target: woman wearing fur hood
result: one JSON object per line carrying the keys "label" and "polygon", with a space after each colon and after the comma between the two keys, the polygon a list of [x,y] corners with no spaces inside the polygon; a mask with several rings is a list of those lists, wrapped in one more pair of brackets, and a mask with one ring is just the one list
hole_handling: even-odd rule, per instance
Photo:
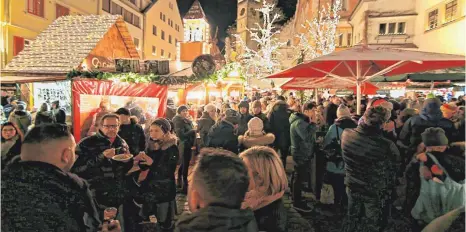
{"label": "woman wearing fur hood", "polygon": [[242,151],[248,148],[255,146],[268,146],[274,143],[275,137],[272,133],[266,133],[263,131],[264,129],[263,121],[259,118],[257,117],[253,117],[248,123],[248,129],[244,135],[238,137],[239,147],[240,145],[240,151]]}

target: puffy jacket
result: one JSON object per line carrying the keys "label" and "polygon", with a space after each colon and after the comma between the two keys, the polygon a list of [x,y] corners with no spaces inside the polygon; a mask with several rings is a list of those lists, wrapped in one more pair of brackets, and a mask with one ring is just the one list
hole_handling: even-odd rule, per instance
{"label": "puffy jacket", "polygon": [[274,143],[275,137],[272,133],[264,134],[260,136],[249,136],[247,133],[243,136],[239,136],[238,139],[239,145],[240,147],[240,151],[243,151],[254,146],[268,146]]}
{"label": "puffy jacket", "polygon": [[132,168],[133,164],[132,160],[126,163],[114,161],[109,159],[104,156],[103,151],[112,148],[121,148],[120,154],[128,152],[129,150],[127,143],[118,135],[113,143],[99,130],[95,135],[90,136],[80,141],[76,148],[76,154],[78,157],[71,171],[75,173],[89,182],[91,190],[95,191],[95,196],[100,208],[109,207],[118,207],[122,202],[128,191],[126,180],[126,173]]}
{"label": "puffy jacket", "polygon": [[244,134],[248,129],[248,125],[247,125],[249,121],[254,117],[248,113],[246,114],[240,114],[240,120],[239,122],[237,131],[238,135],[244,135]]}
{"label": "puffy jacket", "polygon": [[179,155],[177,144],[177,139],[175,135],[171,135],[162,143],[157,143],[156,141],[150,140],[148,147],[146,150],[146,154],[153,159],[153,164],[150,166],[148,174],[145,180],[141,184],[139,190],[141,202],[143,205],[143,215],[146,217],[156,213],[156,204],[159,203],[169,202],[175,200],[176,194],[176,188],[175,177],[174,175]]}
{"label": "puffy jacket", "polygon": [[370,197],[374,197],[381,199],[386,195],[388,191],[394,188],[397,170],[400,159],[400,155],[398,149],[394,143],[382,136],[382,130],[372,127],[362,124],[355,129],[345,129],[341,138],[341,142],[343,159],[345,163],[346,177],[345,181],[348,188],[353,192]]}
{"label": "puffy jacket", "polygon": [[139,154],[139,152],[144,151],[146,147],[146,141],[144,131],[140,125],[131,120],[131,124],[121,124],[120,127],[118,134],[127,144],[129,147],[129,152],[135,156]]}
{"label": "puffy jacket", "polygon": [[75,175],[64,171],[53,165],[47,163],[27,161],[25,162],[14,162],[3,171],[1,176],[2,180],[1,187],[2,192],[1,211],[1,231],[9,232],[20,231],[52,231],[75,232],[96,232],[100,223],[99,216],[87,183],[82,179]]}
{"label": "puffy jacket", "polygon": [[53,116],[52,112],[48,111],[42,111],[44,112],[39,112],[36,114],[35,121],[35,126],[37,126],[44,123],[54,123]]}
{"label": "puffy jacket", "polygon": [[176,115],[173,119],[174,126],[175,128],[175,132],[180,141],[180,142],[186,144],[184,145],[190,147],[194,144],[196,133],[194,129],[193,131],[193,126],[191,121],[179,115]]}
{"label": "puffy jacket", "polygon": [[27,134],[28,128],[32,123],[32,118],[30,113],[26,111],[16,111],[12,113],[11,112],[9,119],[9,121],[16,124],[18,128],[22,131],[23,135]]}
{"label": "puffy jacket", "polygon": [[261,119],[263,123],[264,129],[265,132],[267,133],[271,133],[271,130],[269,120],[265,114],[264,113],[260,113],[260,114],[253,115],[253,117],[257,117]]}
{"label": "puffy jacket", "polygon": [[198,125],[198,130],[200,135],[201,141],[201,146],[204,147],[206,146],[207,137],[210,130],[215,123],[215,121],[211,118],[207,112],[203,112],[203,113],[200,119],[197,121]]}
{"label": "puffy jacket", "polygon": [[291,153],[293,157],[294,162],[298,165],[302,165],[307,163],[314,155],[314,149],[315,135],[317,127],[314,123],[310,123],[309,118],[303,114],[299,113],[293,113],[289,119],[290,125],[291,149]]}
{"label": "puffy jacket", "polygon": [[220,148],[231,151],[236,154],[238,153],[238,138],[235,132],[234,125],[224,120],[222,120],[213,126],[209,132],[207,141],[206,145],[209,147]]}
{"label": "puffy jacket", "polygon": [[289,119],[292,112],[288,109],[288,105],[283,101],[277,101],[271,110],[268,117],[270,126],[270,132],[274,134],[275,136],[274,146],[277,148],[289,149],[291,143],[290,134],[290,124]]}
{"label": "puffy jacket", "polygon": [[257,232],[258,229],[254,215],[252,211],[247,209],[245,210],[228,208],[214,205],[210,205],[191,214],[183,214],[177,222],[175,226],[175,232]]}

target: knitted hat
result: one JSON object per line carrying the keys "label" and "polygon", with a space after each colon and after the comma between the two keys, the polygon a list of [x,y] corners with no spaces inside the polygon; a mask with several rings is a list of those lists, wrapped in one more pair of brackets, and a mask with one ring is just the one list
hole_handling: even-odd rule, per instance
{"label": "knitted hat", "polygon": [[238,108],[244,107],[245,108],[249,109],[249,105],[247,101],[241,101],[238,106]]}
{"label": "knitted hat", "polygon": [[131,115],[131,114],[129,110],[125,108],[119,108],[115,113],[115,114],[120,115],[132,116]]}
{"label": "knitted hat", "polygon": [[450,103],[446,104],[443,104],[440,108],[443,113],[445,111],[456,112],[458,108],[456,104],[457,103]]}
{"label": "knitted hat", "polygon": [[173,107],[174,105],[174,100],[170,98],[168,98],[167,101],[167,106],[169,106]]}
{"label": "knitted hat", "polygon": [[27,104],[23,101],[18,101],[17,104],[16,110],[21,111],[25,111],[27,106]]}
{"label": "knitted hat", "polygon": [[188,107],[186,105],[182,105],[177,108],[177,112],[179,115],[182,111],[187,110],[188,110]]}
{"label": "knitted hat", "polygon": [[204,106],[204,112],[216,112],[217,109],[215,105],[212,104],[208,104]]}
{"label": "knitted hat", "polygon": [[430,99],[426,99],[423,104],[423,111],[424,111],[428,114],[436,113],[440,108],[442,104],[441,101],[437,98],[428,98]]}
{"label": "knitted hat", "polygon": [[232,109],[227,109],[225,112],[225,120],[235,125],[239,124],[239,120],[240,120],[238,112]]}
{"label": "knitted hat", "polygon": [[258,100],[254,101],[252,104],[252,108],[261,108],[262,106],[261,102]]}
{"label": "knitted hat", "polygon": [[351,114],[349,108],[343,104],[342,104],[338,107],[337,112],[337,118],[347,117],[351,117]]}
{"label": "knitted hat", "polygon": [[256,117],[253,117],[248,123],[248,127],[249,135],[253,136],[262,135],[263,131],[263,122],[260,118]]}
{"label": "knitted hat", "polygon": [[445,132],[442,128],[438,128],[430,127],[432,128],[428,128],[421,134],[422,140],[425,146],[441,146],[448,145],[448,139],[445,134]]}
{"label": "knitted hat", "polygon": [[169,132],[170,130],[171,132],[171,126],[170,122],[166,119],[162,118],[157,118],[157,120],[156,118],[152,124],[154,125],[154,124],[160,127],[164,133],[165,134]]}

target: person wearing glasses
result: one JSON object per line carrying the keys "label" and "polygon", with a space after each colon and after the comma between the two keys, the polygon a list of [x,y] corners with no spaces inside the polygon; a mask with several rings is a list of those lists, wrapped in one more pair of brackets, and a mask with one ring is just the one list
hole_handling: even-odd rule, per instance
{"label": "person wearing glasses", "polygon": [[117,208],[122,205],[125,197],[128,193],[128,189],[125,184],[125,177],[128,172],[133,166],[133,161],[123,162],[112,160],[115,155],[124,154],[129,154],[129,149],[127,143],[118,135],[120,123],[118,115],[114,114],[105,114],[99,123],[99,128],[96,134],[83,139],[78,144],[76,150],[77,159],[71,171],[88,181],[91,189],[94,193],[99,209],[102,210],[109,207],[113,207]]}

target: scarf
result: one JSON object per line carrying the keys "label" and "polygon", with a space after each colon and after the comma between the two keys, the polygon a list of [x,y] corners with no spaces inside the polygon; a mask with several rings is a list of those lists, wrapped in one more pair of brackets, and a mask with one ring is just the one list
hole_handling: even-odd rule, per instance
{"label": "scarf", "polygon": [[18,138],[18,135],[16,135],[10,139],[5,141],[1,143],[1,156],[3,156],[7,155],[9,151],[15,144]]}
{"label": "scarf", "polygon": [[273,195],[267,195],[266,190],[263,186],[258,188],[254,189],[247,192],[241,208],[244,209],[249,208],[254,211],[262,208],[270,204],[279,199],[284,195],[284,191],[279,192]]}

